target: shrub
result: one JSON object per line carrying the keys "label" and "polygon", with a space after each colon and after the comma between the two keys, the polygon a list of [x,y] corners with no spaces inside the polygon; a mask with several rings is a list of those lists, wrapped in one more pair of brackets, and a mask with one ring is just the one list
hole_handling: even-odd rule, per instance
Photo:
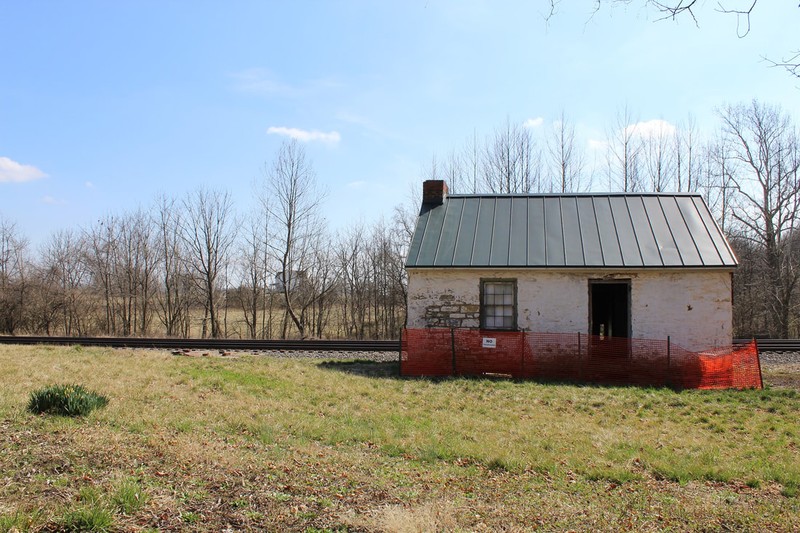
{"label": "shrub", "polygon": [[87,390],[82,385],[64,385],[54,384],[35,391],[31,394],[28,404],[28,410],[33,413],[38,414],[46,413],[67,416],[85,416],[93,410],[104,407],[109,402],[106,397]]}

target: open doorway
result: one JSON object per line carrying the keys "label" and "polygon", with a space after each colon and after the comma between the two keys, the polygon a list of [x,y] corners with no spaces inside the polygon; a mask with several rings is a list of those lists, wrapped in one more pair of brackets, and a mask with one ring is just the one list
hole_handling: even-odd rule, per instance
{"label": "open doorway", "polygon": [[590,292],[590,333],[594,336],[601,338],[615,337],[620,338],[630,338],[630,280],[607,281],[603,280],[590,280],[589,284]]}

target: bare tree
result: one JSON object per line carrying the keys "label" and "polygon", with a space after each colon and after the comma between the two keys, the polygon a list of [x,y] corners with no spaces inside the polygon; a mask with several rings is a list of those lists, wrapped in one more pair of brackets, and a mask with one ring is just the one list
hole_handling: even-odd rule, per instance
{"label": "bare tree", "polygon": [[158,289],[156,294],[158,319],[164,327],[167,336],[175,336],[188,337],[190,333],[190,294],[193,285],[191,275],[188,269],[187,252],[182,234],[183,222],[180,206],[175,200],[162,195],[158,197],[151,216],[155,229],[154,247],[157,260],[156,274]]}
{"label": "bare tree", "polygon": [[338,236],[336,249],[340,272],[340,301],[341,307],[340,314],[342,321],[342,332],[345,337],[362,339],[365,335],[366,322],[368,285],[368,270],[365,260],[366,252],[365,229],[362,223],[356,223]]}
{"label": "bare tree", "polygon": [[383,220],[379,220],[369,229],[362,224],[356,224],[340,235],[337,244],[337,257],[341,272],[339,301],[341,308],[343,334],[348,337],[363,338],[396,338],[405,322],[406,282],[404,265],[405,251],[404,237]]}
{"label": "bare tree", "polygon": [[720,134],[719,137],[710,141],[704,148],[700,171],[698,173],[697,189],[700,191],[723,231],[729,233],[729,222],[736,192],[733,177],[736,172],[737,164],[732,155],[730,139]]}
{"label": "bare tree", "polygon": [[755,100],[748,105],[727,106],[720,111],[724,131],[731,143],[731,155],[740,164],[740,172],[732,176],[741,205],[733,211],[733,217],[741,225],[743,235],[763,251],[763,258],[770,291],[768,303],[770,335],[784,337],[788,336],[792,298],[800,273],[800,265],[792,248],[800,206],[800,177],[797,172],[800,165],[800,150],[797,131],[789,116],[778,107],[762,104]]}
{"label": "bare tree", "polygon": [[248,335],[252,338],[266,338],[271,332],[271,322],[273,306],[271,300],[273,294],[269,291],[270,273],[275,271],[274,262],[271,257],[267,243],[267,237],[269,233],[269,219],[266,207],[262,208],[251,213],[243,227],[243,234],[238,255],[240,260],[238,266],[239,272],[237,278],[241,284],[236,295],[243,313]]}
{"label": "bare tree", "polygon": [[236,236],[236,228],[232,203],[229,193],[204,189],[198,189],[184,199],[183,206],[186,216],[183,222],[181,234],[188,251],[188,261],[197,277],[196,282],[204,298],[204,316],[202,328],[202,336],[207,337],[209,322],[211,337],[217,338],[222,336],[219,312],[220,289],[219,284],[229,260],[229,255]]}
{"label": "bare tree", "polygon": [[119,314],[123,328],[121,332],[125,335],[135,334],[146,335],[152,319],[152,308],[155,287],[154,276],[156,268],[156,256],[154,252],[154,237],[150,217],[143,210],[139,209],[135,212],[125,215],[120,221],[118,242],[119,258],[116,279],[120,308]]}
{"label": "bare tree", "polygon": [[312,245],[312,260],[305,280],[309,293],[304,304],[301,308],[301,322],[310,324],[314,335],[322,338],[329,322],[333,301],[341,272],[336,261],[335,253],[330,244],[328,234],[320,232]]}
{"label": "bare tree", "polygon": [[49,335],[55,329],[67,336],[87,334],[89,329],[88,317],[91,313],[93,303],[86,296],[86,284],[90,276],[85,261],[85,242],[69,229],[55,232],[44,246],[39,274],[42,294],[40,302],[42,306],[37,313],[37,320]]}
{"label": "bare tree", "polygon": [[567,118],[562,109],[559,119],[554,124],[546,143],[550,170],[551,183],[550,187],[552,191],[564,193],[569,192],[581,192],[589,189],[591,185],[588,181],[584,179],[585,157],[575,139],[575,127]]}
{"label": "bare tree", "polygon": [[660,121],[655,131],[649,131],[641,135],[642,151],[644,162],[644,167],[648,175],[650,190],[656,192],[665,192],[674,189],[676,169],[675,154],[681,147],[674,145],[675,137],[665,127],[664,122]]}
{"label": "bare tree", "polygon": [[485,189],[491,192],[500,193],[527,193],[541,190],[541,156],[532,135],[528,129],[519,124],[513,124],[507,119],[505,127],[496,129],[493,137],[486,143],[483,158],[483,177]]}
{"label": "bare tree", "polygon": [[482,157],[482,149],[478,140],[477,132],[474,130],[472,135],[467,140],[462,150],[462,155],[460,159],[462,166],[462,183],[464,188],[463,192],[475,194],[479,192],[481,181]]}
{"label": "bare tree", "polygon": [[95,291],[99,291],[103,302],[103,316],[100,320],[100,327],[103,332],[109,335],[117,335],[116,318],[116,297],[114,283],[114,268],[117,255],[117,231],[116,227],[117,221],[114,216],[106,216],[95,224],[86,232],[85,237],[87,244],[87,263],[91,272]]}
{"label": "bare tree", "polygon": [[607,134],[608,141],[606,158],[607,157],[609,188],[619,190],[623,192],[635,192],[641,190],[643,186],[640,168],[640,161],[642,149],[641,138],[638,134],[635,122],[626,105],[622,110],[618,111],[615,122],[612,128]]}
{"label": "bare tree", "polygon": [[675,131],[674,142],[675,190],[679,192],[696,192],[702,187],[701,178],[703,164],[702,147],[694,118],[690,116],[684,126],[679,126]]}
{"label": "bare tree", "polygon": [[440,180],[445,178],[441,169],[441,166],[435,154],[434,153],[431,157],[430,161],[423,165],[420,170],[420,174],[423,180]]}
{"label": "bare tree", "polygon": [[374,224],[368,249],[370,265],[372,274],[373,289],[374,327],[372,336],[380,338],[396,338],[405,322],[406,288],[406,280],[404,264],[405,255],[403,243],[396,240],[396,232],[382,219]]}
{"label": "bare tree", "polygon": [[315,172],[302,147],[296,140],[283,143],[271,165],[266,171],[267,183],[266,189],[269,200],[267,208],[271,220],[269,246],[277,259],[278,267],[276,289],[282,292],[286,313],[302,338],[307,335],[307,325],[303,311],[318,295],[308,289],[309,275],[314,268],[314,247],[325,229],[319,212],[324,194],[317,189]]}
{"label": "bare tree", "polygon": [[25,308],[26,286],[28,266],[26,255],[28,241],[18,232],[16,224],[0,215],[0,333],[13,335],[18,328],[23,325],[25,316]]}

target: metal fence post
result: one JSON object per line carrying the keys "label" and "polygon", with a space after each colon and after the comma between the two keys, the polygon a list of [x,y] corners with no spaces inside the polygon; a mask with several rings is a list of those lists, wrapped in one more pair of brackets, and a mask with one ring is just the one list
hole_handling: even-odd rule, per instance
{"label": "metal fence post", "polygon": [[671,337],[667,335],[667,377],[666,375],[667,384],[670,385],[672,384],[671,367]]}
{"label": "metal fence post", "polygon": [[451,342],[452,364],[452,375],[455,376],[456,374],[456,358],[455,343],[454,334],[455,328],[451,327]]}
{"label": "metal fence post", "polygon": [[403,330],[401,327],[400,331],[398,358],[399,373],[402,377],[403,374],[402,367],[402,348],[403,334]]}

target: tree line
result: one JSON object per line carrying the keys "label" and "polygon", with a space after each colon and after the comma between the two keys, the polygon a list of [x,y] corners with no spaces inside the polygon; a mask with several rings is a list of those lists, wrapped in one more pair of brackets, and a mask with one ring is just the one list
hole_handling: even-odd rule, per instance
{"label": "tree line", "polygon": [[[265,167],[255,210],[238,214],[228,192],[200,188],[180,198],[159,197],[148,207],[117,215],[107,215],[86,228],[57,230],[38,250],[32,250],[20,227],[0,215],[0,333],[15,334],[275,338],[310,337],[397,338],[405,322],[406,287],[404,262],[419,203],[398,205],[392,216],[370,224],[358,223],[332,234],[321,215],[325,195],[301,143],[287,141]],[[780,107],[754,101],[719,108],[717,131],[703,132],[690,120],[676,127],[662,121],[638,122],[626,108],[621,109],[602,142],[595,142],[591,151],[578,139],[575,125],[564,113],[550,125],[507,122],[485,136],[474,134],[444,158],[435,156],[422,168],[421,179],[446,179],[452,193],[584,192],[597,189],[630,192],[694,192],[702,195],[730,240],[741,264],[732,281],[735,335],[797,336],[800,329],[797,286],[800,275],[800,238],[796,230],[800,197],[798,129],[792,117]]]}
{"label": "tree line", "polygon": [[405,320],[405,277],[404,264],[406,236],[400,236],[393,220],[380,220],[371,225],[357,224],[337,234],[330,234],[319,212],[325,194],[318,189],[314,170],[301,145],[293,141],[284,144],[265,173],[256,210],[245,215],[236,214],[231,196],[227,192],[200,188],[180,198],[159,197],[149,208],[104,217],[87,228],[58,230],[34,254],[22,232],[13,221],[0,217],[0,333],[14,334],[142,336],[276,338],[310,337],[397,338]]}

